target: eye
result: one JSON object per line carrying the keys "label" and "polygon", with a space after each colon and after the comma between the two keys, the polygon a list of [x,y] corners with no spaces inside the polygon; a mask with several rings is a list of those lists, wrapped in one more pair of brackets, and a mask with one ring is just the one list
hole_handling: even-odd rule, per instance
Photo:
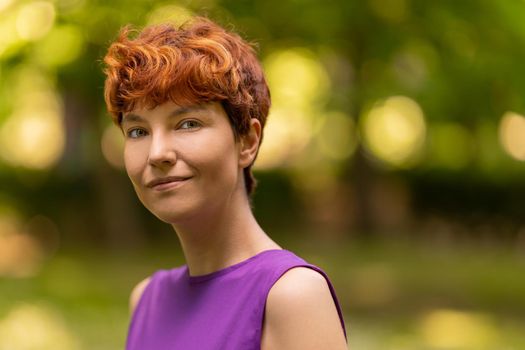
{"label": "eye", "polygon": [[128,137],[134,139],[139,138],[146,135],[146,131],[144,129],[134,128],[127,132]]}
{"label": "eye", "polygon": [[201,126],[201,125],[198,121],[194,120],[186,120],[181,123],[179,127],[181,129],[187,129],[187,130],[191,129],[195,129]]}

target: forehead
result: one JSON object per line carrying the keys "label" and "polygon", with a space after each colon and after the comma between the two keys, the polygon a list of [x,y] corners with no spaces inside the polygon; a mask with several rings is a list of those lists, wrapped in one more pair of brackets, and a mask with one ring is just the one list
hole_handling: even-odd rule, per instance
{"label": "forehead", "polygon": [[143,107],[134,109],[128,113],[123,114],[121,123],[141,122],[157,116],[161,117],[174,118],[188,114],[200,114],[209,116],[225,114],[224,110],[219,102],[198,104],[183,106],[178,105],[170,101],[157,106],[153,108],[147,108]]}

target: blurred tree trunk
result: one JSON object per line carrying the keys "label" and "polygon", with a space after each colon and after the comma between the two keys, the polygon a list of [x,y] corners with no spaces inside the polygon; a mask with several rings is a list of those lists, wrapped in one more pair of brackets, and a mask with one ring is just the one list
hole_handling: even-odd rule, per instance
{"label": "blurred tree trunk", "polygon": [[[67,167],[66,171],[85,182],[88,189],[94,189],[95,193],[89,193],[89,202],[95,205],[82,206],[91,212],[82,214],[84,224],[78,221],[77,226],[85,225],[85,222],[89,222],[89,229],[83,228],[71,232],[83,232],[91,237],[90,241],[105,248],[120,250],[124,248],[136,248],[144,245],[144,233],[141,213],[137,210],[136,199],[130,184],[126,177],[111,168],[103,158],[100,146],[101,133],[98,116],[99,111],[93,109],[91,104],[81,98],[77,98],[74,92],[67,91],[63,94],[65,106],[65,123],[68,137],[65,155]],[[86,201],[85,197],[77,200]],[[89,145],[89,149],[85,149],[85,145]]]}
{"label": "blurred tree trunk", "polygon": [[354,192],[355,213],[354,228],[357,237],[364,239],[369,238],[374,234],[375,229],[371,198],[371,194],[376,175],[374,169],[372,169],[364,154],[364,150],[360,144],[353,157],[348,170],[349,175],[349,179],[353,184]]}
{"label": "blurred tree trunk", "polygon": [[[360,142],[352,158],[347,164],[346,173],[345,171],[347,181],[351,182],[354,189],[354,209],[355,217],[353,221],[353,227],[349,227],[349,231],[354,231],[354,235],[359,238],[365,239],[374,234],[374,223],[370,199],[370,195],[375,176],[375,171],[371,166],[368,159],[366,158],[362,144]],[[350,113],[355,119],[358,133],[363,110],[363,106],[365,102],[365,97],[362,89],[365,85],[363,70],[366,60],[367,39],[368,35],[366,31],[367,26],[363,26],[358,23],[354,23],[348,30],[349,39],[352,45],[347,46],[347,54],[354,68],[354,75],[349,97]],[[362,20],[366,19],[364,12]]]}

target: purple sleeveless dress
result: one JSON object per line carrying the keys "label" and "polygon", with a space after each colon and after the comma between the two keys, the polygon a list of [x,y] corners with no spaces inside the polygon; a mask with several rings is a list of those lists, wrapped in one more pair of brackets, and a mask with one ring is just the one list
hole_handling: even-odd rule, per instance
{"label": "purple sleeveless dress", "polygon": [[288,250],[274,249],[264,251],[239,263],[206,275],[190,276],[186,265],[169,270],[158,270],[152,276],[133,314],[128,333],[126,350],[260,350],[261,336],[266,298],[271,287],[286,271],[294,267],[308,267],[322,274],[326,279],[336,306],[345,336],[346,332],[342,313],[333,287],[326,274],[318,267],[308,263]]}

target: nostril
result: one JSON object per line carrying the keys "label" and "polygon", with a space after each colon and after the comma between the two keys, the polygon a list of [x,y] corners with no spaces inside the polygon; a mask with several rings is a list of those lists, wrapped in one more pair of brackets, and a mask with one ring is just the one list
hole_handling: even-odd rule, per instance
{"label": "nostril", "polygon": [[151,153],[149,159],[149,163],[156,166],[162,166],[171,165],[175,163],[177,158],[175,152],[171,151],[161,151],[163,152]]}
{"label": "nostril", "polygon": [[150,161],[148,162],[152,165],[157,166],[162,166],[171,165],[175,164],[176,158],[174,157],[150,157]]}

